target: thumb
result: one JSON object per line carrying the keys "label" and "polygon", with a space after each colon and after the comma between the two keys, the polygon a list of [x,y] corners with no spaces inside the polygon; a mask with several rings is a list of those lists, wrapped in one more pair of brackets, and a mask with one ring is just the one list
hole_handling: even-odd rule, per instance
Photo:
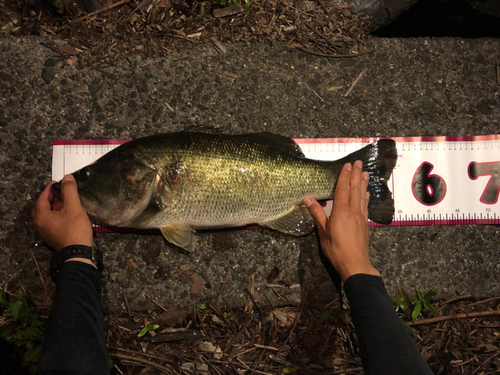
{"label": "thumb", "polygon": [[325,211],[324,211],[322,206],[314,199],[310,197],[306,197],[303,202],[304,204],[315,221],[317,226],[322,230],[324,231],[326,227],[327,217]]}
{"label": "thumb", "polygon": [[61,194],[64,207],[68,207],[81,206],[81,204],[78,193],[78,189],[77,184],[74,178],[71,174],[67,174],[69,175],[65,175],[61,182]]}

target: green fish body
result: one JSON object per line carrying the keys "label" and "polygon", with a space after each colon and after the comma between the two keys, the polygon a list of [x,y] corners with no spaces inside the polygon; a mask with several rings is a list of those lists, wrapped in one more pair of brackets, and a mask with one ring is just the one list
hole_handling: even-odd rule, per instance
{"label": "green fish body", "polygon": [[380,140],[342,159],[335,161],[319,161],[306,158],[296,143],[291,139],[268,133],[237,135],[214,135],[199,133],[169,133],[141,138],[126,143],[108,153],[94,163],[74,173],[83,207],[94,218],[112,226],[136,228],[159,228],[167,240],[191,252],[196,246],[196,239],[193,235],[193,229],[235,227],[255,223],[293,235],[303,235],[313,230],[314,221],[302,204],[303,199],[308,196],[321,200],[333,198],[334,187],[341,168],[347,162],[362,161],[371,178],[368,189],[371,194],[368,216],[374,221],[386,224],[392,221],[394,210],[393,201],[386,183],[396,162],[397,156],[394,140]]}

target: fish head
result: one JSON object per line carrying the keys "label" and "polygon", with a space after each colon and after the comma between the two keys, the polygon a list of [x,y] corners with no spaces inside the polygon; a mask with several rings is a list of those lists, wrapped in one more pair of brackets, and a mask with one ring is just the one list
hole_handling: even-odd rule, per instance
{"label": "fish head", "polygon": [[[81,203],[88,214],[95,219],[114,226],[125,226],[142,213],[149,204],[152,195],[156,188],[157,172],[133,157],[120,157],[110,159],[102,159],[73,173],[76,182]],[[60,185],[54,184],[52,190],[54,196],[60,196]]]}

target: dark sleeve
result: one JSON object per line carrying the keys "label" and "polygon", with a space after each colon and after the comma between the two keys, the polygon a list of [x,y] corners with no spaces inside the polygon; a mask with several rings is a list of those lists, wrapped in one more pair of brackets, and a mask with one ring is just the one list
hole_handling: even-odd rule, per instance
{"label": "dark sleeve", "polygon": [[65,262],[61,267],[53,304],[46,327],[46,331],[41,356],[37,366],[37,374],[109,374],[109,366],[106,345],[104,318],[101,303],[101,283],[99,271],[91,265],[76,261]]}
{"label": "dark sleeve", "polygon": [[360,346],[360,353],[365,373],[369,375],[379,374],[388,375],[396,375],[403,374],[408,375],[433,374],[412,339],[394,308],[381,277],[364,274],[358,274],[350,277],[345,281],[344,289],[348,298],[354,325]]}

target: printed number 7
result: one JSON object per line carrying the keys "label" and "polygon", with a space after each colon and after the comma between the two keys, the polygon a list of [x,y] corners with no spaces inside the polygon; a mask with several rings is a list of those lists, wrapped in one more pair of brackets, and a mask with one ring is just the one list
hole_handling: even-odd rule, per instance
{"label": "printed number 7", "polygon": [[491,176],[480,198],[480,202],[486,204],[495,204],[498,200],[499,195],[500,191],[500,161],[495,162],[487,162],[483,163],[471,162],[468,167],[468,175],[471,180],[475,180],[482,176]]}

